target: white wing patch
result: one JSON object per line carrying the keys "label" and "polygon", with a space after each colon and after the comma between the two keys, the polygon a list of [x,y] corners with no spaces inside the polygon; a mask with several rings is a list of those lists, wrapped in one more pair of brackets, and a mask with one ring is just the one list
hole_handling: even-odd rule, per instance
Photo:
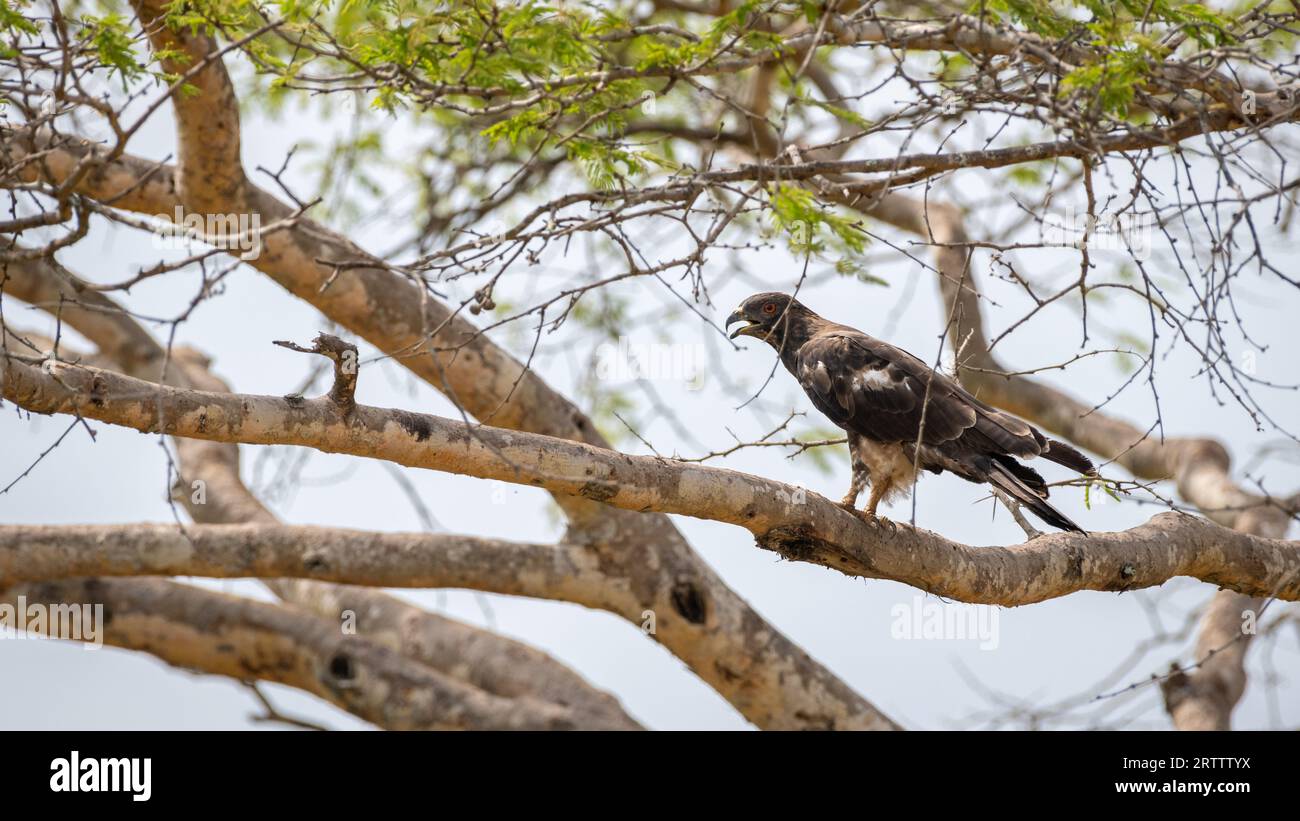
{"label": "white wing patch", "polygon": [[872,387],[888,387],[893,385],[894,381],[884,368],[868,370],[865,374],[860,374],[855,377],[855,382],[861,385]]}

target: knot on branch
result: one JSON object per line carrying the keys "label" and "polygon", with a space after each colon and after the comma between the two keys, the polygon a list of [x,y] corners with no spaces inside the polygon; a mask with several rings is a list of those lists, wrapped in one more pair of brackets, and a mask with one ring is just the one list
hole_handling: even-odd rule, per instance
{"label": "knot on branch", "polygon": [[312,347],[306,348],[289,341],[279,340],[273,341],[275,345],[299,352],[317,354],[329,358],[334,364],[334,382],[327,397],[347,415],[355,406],[355,392],[358,379],[359,365],[358,350],[356,345],[321,331],[313,341]]}
{"label": "knot on branch", "polygon": [[1183,702],[1193,695],[1192,690],[1192,682],[1189,677],[1175,662],[1163,678],[1153,677],[1158,679],[1159,685],[1165,705],[1167,711],[1171,713]]}
{"label": "knot on branch", "polygon": [[683,580],[674,585],[670,592],[670,597],[674,610],[688,622],[695,625],[705,624],[707,617],[707,604],[705,596],[698,586],[690,581]]}
{"label": "knot on branch", "polygon": [[[1207,676],[1200,663],[1185,670],[1175,662],[1163,678],[1158,677],[1159,685],[1166,709],[1171,716],[1185,705],[1203,702],[1213,706],[1214,715],[1229,715],[1236,700],[1228,695],[1226,685],[1216,676]],[[1227,729],[1226,725],[1218,729]]]}
{"label": "knot on branch", "polygon": [[763,549],[775,552],[787,560],[805,562],[814,561],[819,554],[835,554],[839,552],[836,546],[815,535],[814,529],[799,525],[775,527],[755,537],[756,545]]}

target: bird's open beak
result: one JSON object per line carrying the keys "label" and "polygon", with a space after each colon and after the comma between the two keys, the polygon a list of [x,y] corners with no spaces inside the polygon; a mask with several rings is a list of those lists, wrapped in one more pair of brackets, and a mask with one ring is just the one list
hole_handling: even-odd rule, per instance
{"label": "bird's open beak", "polygon": [[[729,334],[729,338],[734,339],[742,335],[752,335],[752,332],[761,327],[759,323],[751,323],[742,326]],[[725,327],[730,328],[731,325],[737,322],[748,322],[739,309],[730,314],[726,320]]]}

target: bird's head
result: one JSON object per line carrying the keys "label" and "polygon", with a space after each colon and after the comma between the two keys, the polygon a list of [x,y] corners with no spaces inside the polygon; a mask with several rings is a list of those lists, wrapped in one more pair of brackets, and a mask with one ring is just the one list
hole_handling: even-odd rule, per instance
{"label": "bird's head", "polygon": [[812,312],[791,296],[777,292],[766,292],[753,295],[743,301],[738,308],[729,315],[726,321],[727,328],[737,322],[746,322],[729,335],[731,339],[741,336],[751,336],[767,342],[778,349],[783,345],[789,329],[803,325],[807,317],[814,316]]}

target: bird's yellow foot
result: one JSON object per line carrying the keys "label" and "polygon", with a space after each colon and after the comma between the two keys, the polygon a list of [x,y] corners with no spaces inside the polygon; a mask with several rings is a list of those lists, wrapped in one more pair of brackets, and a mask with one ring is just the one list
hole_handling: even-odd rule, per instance
{"label": "bird's yellow foot", "polygon": [[874,527],[886,528],[892,531],[896,530],[897,526],[892,520],[864,509],[852,511],[866,523]]}
{"label": "bird's yellow foot", "polygon": [[873,517],[873,520],[876,525],[888,529],[891,533],[897,531],[897,524],[893,521],[885,517],[877,515]]}

